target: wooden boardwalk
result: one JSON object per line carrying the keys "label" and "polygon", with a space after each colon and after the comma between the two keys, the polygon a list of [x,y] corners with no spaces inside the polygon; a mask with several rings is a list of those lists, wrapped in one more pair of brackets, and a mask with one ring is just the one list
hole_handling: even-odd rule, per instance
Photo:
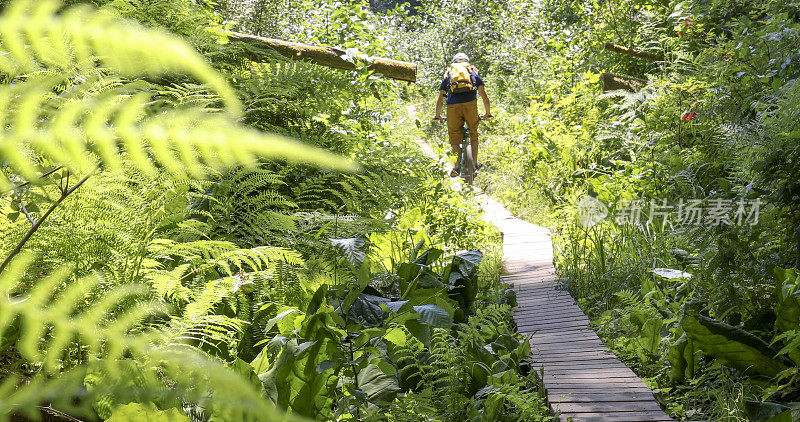
{"label": "wooden boardwalk", "polygon": [[549,231],[543,228],[516,218],[501,205],[484,194],[477,196],[485,212],[484,218],[496,226],[503,234],[504,263],[506,275],[501,278],[515,287],[518,304],[514,318],[522,335],[531,335],[532,357],[537,374],[541,368],[548,399],[554,411],[560,412],[560,421],[673,421],[657,403],[651,391],[638,376],[616,358],[602,343],[598,336],[589,326],[589,320],[567,291],[558,289],[553,261],[553,251]]}

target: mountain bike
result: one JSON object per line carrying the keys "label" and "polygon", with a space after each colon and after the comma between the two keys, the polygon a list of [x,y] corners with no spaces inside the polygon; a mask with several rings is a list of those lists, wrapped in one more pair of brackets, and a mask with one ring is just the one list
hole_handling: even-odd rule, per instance
{"label": "mountain bike", "polygon": [[[473,158],[473,154],[471,146],[471,140],[470,131],[467,125],[463,124],[461,129],[463,133],[463,137],[461,145],[461,158],[457,161],[461,164],[460,169],[460,176],[467,184],[472,185],[476,174],[476,164]],[[479,121],[484,120],[483,116],[479,116]],[[446,117],[442,120],[446,122]]]}

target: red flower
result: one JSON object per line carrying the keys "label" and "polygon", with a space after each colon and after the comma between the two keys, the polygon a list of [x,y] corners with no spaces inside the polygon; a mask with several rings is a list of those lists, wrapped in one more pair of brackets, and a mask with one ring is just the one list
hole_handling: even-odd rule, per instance
{"label": "red flower", "polygon": [[684,35],[683,32],[678,32],[678,36],[681,37],[685,36]]}
{"label": "red flower", "polygon": [[685,113],[684,113],[681,118],[681,120],[686,121],[688,121],[687,122],[692,120],[695,119],[697,114],[696,111],[690,111]]}

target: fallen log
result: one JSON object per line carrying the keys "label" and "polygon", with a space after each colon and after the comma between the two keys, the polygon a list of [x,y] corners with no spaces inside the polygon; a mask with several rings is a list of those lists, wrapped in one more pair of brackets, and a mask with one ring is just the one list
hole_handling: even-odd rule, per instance
{"label": "fallen log", "polygon": [[635,57],[641,58],[652,61],[663,61],[664,57],[663,55],[640,51],[621,46],[611,43],[605,43],[603,47],[607,50],[618,53]]}
{"label": "fallen log", "polygon": [[[319,46],[268,38],[233,32],[227,32],[228,40],[246,43],[250,48],[244,52],[253,61],[263,61],[268,57],[263,50],[268,49],[273,50],[288,58],[296,60],[306,60],[324,66],[346,70],[356,70],[355,64],[343,58],[345,51],[335,47]],[[392,79],[412,82],[416,82],[417,64],[381,58],[375,58],[367,69]]]}
{"label": "fallen log", "polygon": [[647,81],[645,80],[607,73],[603,73],[601,77],[603,93],[604,92],[623,89],[630,91],[634,91],[646,85]]}

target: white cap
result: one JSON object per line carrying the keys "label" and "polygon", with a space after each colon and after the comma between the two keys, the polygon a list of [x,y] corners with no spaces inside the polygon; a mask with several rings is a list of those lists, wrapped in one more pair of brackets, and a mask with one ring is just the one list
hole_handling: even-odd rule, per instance
{"label": "white cap", "polygon": [[453,59],[453,63],[468,62],[469,62],[469,60],[468,56],[464,53],[459,53],[455,55]]}

